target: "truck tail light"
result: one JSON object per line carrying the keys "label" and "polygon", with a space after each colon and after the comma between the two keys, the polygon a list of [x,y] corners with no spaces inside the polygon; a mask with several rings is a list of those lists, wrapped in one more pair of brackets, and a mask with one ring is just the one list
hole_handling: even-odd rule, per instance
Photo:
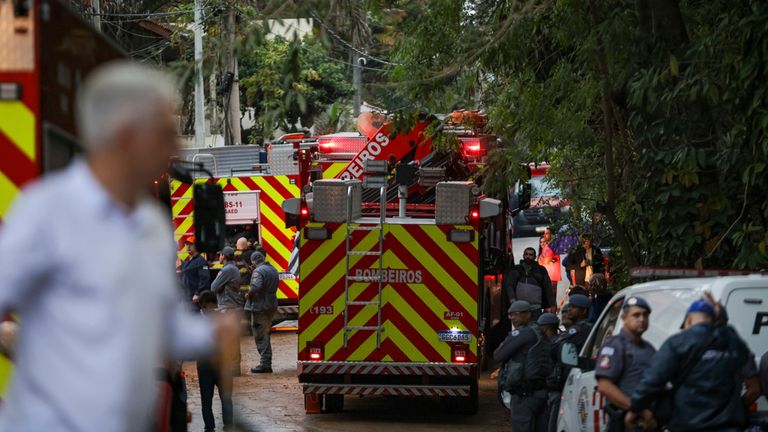
{"label": "truck tail light", "polygon": [[452,362],[457,363],[464,363],[467,361],[468,353],[468,346],[465,344],[457,344],[452,346],[452,352],[451,359],[452,357]]}
{"label": "truck tail light", "polygon": [[324,358],[324,344],[320,342],[307,342],[309,361],[322,361]]}

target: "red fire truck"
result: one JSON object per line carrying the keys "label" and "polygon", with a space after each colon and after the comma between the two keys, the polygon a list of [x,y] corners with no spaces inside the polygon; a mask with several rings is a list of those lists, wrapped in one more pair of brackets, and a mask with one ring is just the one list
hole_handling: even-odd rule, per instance
{"label": "red fire truck", "polygon": [[[123,56],[120,50],[110,41],[94,30],[66,7],[54,0],[37,0],[33,1],[0,1],[0,156],[0,224],[23,187],[42,173],[64,167],[78,151],[75,135],[74,109],[75,95],[78,85],[93,68],[100,64]],[[2,398],[12,367],[10,360],[0,353],[0,398]]]}
{"label": "red fire truck", "polygon": [[[454,133],[459,148],[437,149],[425,132],[434,119],[421,118],[410,131],[397,132],[389,122],[363,136],[350,134],[319,137],[316,153],[308,149],[301,156],[310,162],[301,165],[314,173],[311,187],[305,187],[301,199],[285,201],[284,208],[290,223],[300,226],[299,263],[300,272],[298,375],[304,391],[306,412],[341,410],[345,396],[441,396],[453,410],[475,413],[478,402],[478,376],[485,357],[510,329],[506,316],[507,302],[501,288],[501,273],[512,253],[510,197],[491,198],[481,195],[478,173],[497,138],[446,119],[443,133]],[[511,200],[517,203],[527,201],[516,195]]]}
{"label": "red fire truck", "polygon": [[[196,182],[214,181],[219,184],[224,192],[227,229],[225,234],[226,242],[234,247],[238,238],[243,237],[264,247],[268,259],[281,274],[278,289],[279,312],[285,317],[295,316],[298,312],[298,280],[289,265],[296,232],[295,228],[285,226],[282,204],[286,199],[299,197],[302,182],[299,174],[298,147],[305,141],[313,141],[303,134],[284,135],[264,150],[259,146],[245,145],[198,149],[185,149],[179,159],[200,164],[215,177],[211,181],[203,171],[197,171],[200,175]],[[192,197],[192,185],[170,179],[170,201],[179,261],[188,257],[184,243],[194,232],[194,203]],[[221,266],[218,262],[212,261],[212,269],[215,274]],[[208,257],[213,261],[217,257]]]}

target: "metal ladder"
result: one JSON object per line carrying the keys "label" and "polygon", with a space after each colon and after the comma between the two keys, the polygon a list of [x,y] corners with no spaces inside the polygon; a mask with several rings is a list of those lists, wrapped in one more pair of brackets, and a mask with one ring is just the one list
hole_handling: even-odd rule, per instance
{"label": "metal ladder", "polygon": [[[370,226],[351,226],[352,220],[352,186],[348,186],[347,191],[346,251],[345,284],[344,329],[344,348],[348,347],[349,332],[354,331],[376,331],[376,346],[378,350],[381,344],[382,322],[382,305],[384,238],[384,228],[386,217],[387,187],[383,185],[380,189],[380,220],[378,225]],[[378,256],[378,273],[376,277],[354,276],[350,275],[350,256]],[[349,326],[349,306],[368,306],[377,305],[377,326]],[[351,249],[351,237],[353,231],[379,231],[379,248],[375,251],[356,251]],[[350,284],[356,282],[374,282],[378,282],[378,293],[377,300],[367,301],[350,301],[349,290]]]}

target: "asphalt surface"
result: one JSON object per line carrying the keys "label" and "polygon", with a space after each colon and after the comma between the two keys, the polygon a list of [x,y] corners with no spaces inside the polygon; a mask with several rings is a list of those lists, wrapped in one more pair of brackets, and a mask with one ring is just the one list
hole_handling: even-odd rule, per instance
{"label": "asphalt surface", "polygon": [[[512,429],[507,411],[501,407],[496,396],[496,382],[490,379],[488,371],[483,375],[480,385],[480,408],[476,415],[468,416],[444,412],[437,398],[377,397],[367,398],[346,398],[343,413],[305,415],[301,388],[296,378],[297,336],[295,332],[273,333],[273,374],[263,375],[254,375],[249,372],[250,367],[258,364],[258,357],[253,339],[243,336],[241,343],[243,357],[242,376],[235,378],[235,396],[234,401],[237,421],[246,426],[246,430],[271,431],[369,431],[373,432],[412,431],[461,431],[508,432]],[[184,365],[188,376],[189,409],[193,417],[189,431],[203,431],[197,376],[194,363],[188,363]],[[538,247],[538,238],[515,238],[515,257],[521,257],[524,247]],[[215,395],[213,408],[217,423],[217,430],[222,430],[220,400]],[[562,295],[567,284],[560,283],[558,297]]]}

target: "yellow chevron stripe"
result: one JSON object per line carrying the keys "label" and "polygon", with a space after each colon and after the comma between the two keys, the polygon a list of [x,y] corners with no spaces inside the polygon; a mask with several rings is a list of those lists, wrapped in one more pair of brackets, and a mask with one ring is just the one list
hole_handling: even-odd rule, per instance
{"label": "yellow chevron stripe", "polygon": [[[445,323],[447,329],[455,326],[462,330],[474,331],[476,329],[466,329],[459,321],[445,320],[443,313],[450,310],[447,306],[445,306],[439,298],[424,284],[409,284],[413,291],[438,318]],[[388,257],[388,263],[390,267],[397,268],[406,268],[408,267],[393,254]],[[473,301],[472,306],[466,305],[466,309],[473,318],[477,319],[477,310],[476,303]],[[427,324],[426,328],[420,329],[412,322],[411,324],[422,334],[434,333],[434,329]],[[470,347],[473,353],[477,353],[477,341],[474,337]],[[388,336],[400,333],[394,329]],[[405,354],[410,352],[397,345]]]}
{"label": "yellow chevron stripe", "polygon": [[[478,270],[477,263],[470,260],[458,247],[454,242],[446,240],[446,235],[437,225],[422,225],[421,228],[451,259],[455,265],[465,273],[471,280],[475,281],[478,276]],[[469,226],[457,226],[457,229],[473,229]],[[478,236],[475,235],[474,246],[477,247]]]}
{"label": "yellow chevron stripe", "polygon": [[36,139],[35,135],[36,127],[36,121],[34,113],[21,101],[2,101],[0,104],[0,130],[33,162],[36,158]]}
{"label": "yellow chevron stripe", "polygon": [[[463,326],[459,321],[444,320],[444,312],[451,310],[448,307],[444,305],[440,299],[424,284],[409,284],[409,285],[417,296],[422,299],[425,304],[429,307],[437,318],[446,323],[446,329],[456,325],[462,330],[475,330],[463,328]],[[407,268],[405,264],[393,255],[388,258],[389,267],[400,268]],[[473,318],[477,317],[477,307],[466,307],[468,312]]]}
{"label": "yellow chevron stripe", "polygon": [[[186,215],[182,215],[182,210],[188,205],[191,200],[191,198],[179,198],[172,206],[172,215],[175,216],[184,216]],[[191,212],[195,209],[193,209],[189,211]]]}
{"label": "yellow chevron stripe", "polygon": [[184,221],[177,227],[175,231],[175,235],[178,236],[177,241],[185,234],[186,234],[193,224],[194,220],[194,214],[190,212],[190,215],[184,218]]}
{"label": "yellow chevron stripe", "polygon": [[[345,266],[345,262],[342,258],[332,268],[328,269],[322,280],[320,289],[314,288],[307,293],[302,300],[312,305],[320,299],[335,281],[342,280],[346,271]],[[374,232],[369,232],[360,243],[356,245],[355,250],[365,251],[373,249],[373,246],[378,244],[378,233]],[[350,256],[350,269],[363,257],[356,256]],[[341,241],[346,235],[346,230],[340,228],[336,233],[333,240],[337,237],[341,237]],[[323,260],[329,255],[318,251],[312,254],[312,258],[318,255],[318,260]],[[356,288],[359,286],[366,286],[366,283],[356,283],[351,285]],[[324,261],[323,265],[328,266],[330,263]],[[330,249],[329,253],[334,250],[336,249]],[[301,271],[304,271],[303,264]],[[338,241],[337,245],[342,242]]]}
{"label": "yellow chevron stripe", "polygon": [[[459,303],[466,305],[470,305],[475,303],[471,296],[464,290],[459,283],[449,276],[442,265],[436,261],[429,252],[400,225],[390,225],[390,230],[404,246],[406,246],[424,268],[431,269],[435,269],[431,273],[450,294],[456,298]],[[445,263],[450,265],[451,263]]]}
{"label": "yellow chevron stripe", "polygon": [[344,169],[348,164],[347,162],[342,162],[340,163],[334,163],[327,167],[323,172],[322,177],[325,179],[332,179],[337,177]]}
{"label": "yellow chevron stripe", "polygon": [[0,219],[5,218],[14,200],[20,191],[17,186],[0,171]]}
{"label": "yellow chevron stripe", "polygon": [[[393,291],[389,297],[389,301],[399,314],[401,314],[431,346],[447,360],[450,358],[450,345],[439,341],[437,335],[430,325],[422,318],[420,314],[413,309],[408,302],[407,302]],[[425,358],[419,350],[413,351],[406,351],[404,347],[397,346],[411,359],[418,358]],[[396,327],[393,325],[386,329],[390,333],[396,333]]]}
{"label": "yellow chevron stripe", "polygon": [[297,296],[298,296],[299,284],[297,280],[286,280],[284,281],[289,290],[295,294]]}
{"label": "yellow chevron stripe", "polygon": [[[341,228],[335,231],[330,239],[326,240],[308,257],[301,257],[300,266],[302,277],[304,279],[310,274],[317,269],[318,266],[324,263],[325,259],[343,242],[347,232]],[[315,223],[311,223],[306,226],[309,227],[321,227],[326,226],[323,224]],[[308,242],[305,236],[301,236],[300,240],[302,246]]]}
{"label": "yellow chevron stripe", "polygon": [[[295,184],[291,184],[291,180],[289,176],[283,175],[281,176],[273,176],[274,179],[278,180],[281,185],[286,188],[286,189],[294,198],[298,198],[300,195],[300,188]],[[285,199],[280,193],[273,189],[272,189],[276,195],[272,195],[278,203]]]}
{"label": "yellow chevron stripe", "polygon": [[[272,232],[266,229],[262,229],[261,232],[262,239],[262,243],[269,245],[275,249],[280,256],[287,259],[290,255],[290,251],[277,239],[275,237]],[[279,271],[283,271],[287,270],[279,267],[277,265],[274,261],[274,257],[267,256],[267,260],[277,267]]]}
{"label": "yellow chevron stripe", "polygon": [[[350,326],[362,326],[376,315],[376,308],[366,308],[358,313],[358,314],[351,318],[348,324]],[[344,331],[343,329],[338,332],[326,343],[325,348],[327,357],[330,357],[343,347],[343,335]],[[344,299],[343,294],[334,304],[334,311],[338,310],[343,317]],[[350,331],[349,336],[350,338],[356,334],[356,331]],[[375,332],[374,334],[372,349],[375,349]],[[366,340],[361,346],[361,347],[370,341]],[[348,358],[351,360],[354,358],[350,357]],[[369,355],[367,352],[365,356]]]}

